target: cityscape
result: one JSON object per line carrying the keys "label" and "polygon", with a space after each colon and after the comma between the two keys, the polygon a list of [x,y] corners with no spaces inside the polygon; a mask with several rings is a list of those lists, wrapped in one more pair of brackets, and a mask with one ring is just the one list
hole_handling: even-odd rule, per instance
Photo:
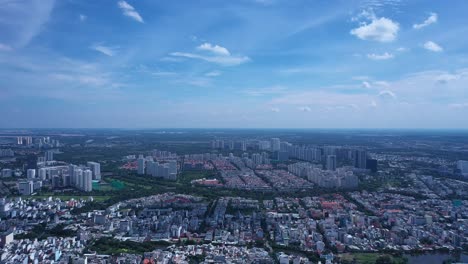
{"label": "cityscape", "polygon": [[468,263],[468,37],[468,0],[217,0],[183,1],[129,0],[0,0],[0,264],[455,264]]}
{"label": "cityscape", "polygon": [[468,213],[468,138],[463,132],[417,131],[249,130],[173,129],[169,130],[3,130],[1,134],[1,179],[0,222],[2,254],[1,263],[377,263],[466,262]]}

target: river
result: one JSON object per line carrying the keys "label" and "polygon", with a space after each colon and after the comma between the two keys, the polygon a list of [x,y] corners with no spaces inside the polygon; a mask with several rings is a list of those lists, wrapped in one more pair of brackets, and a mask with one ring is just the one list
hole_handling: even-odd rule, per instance
{"label": "river", "polygon": [[468,263],[468,256],[467,254],[457,253],[449,254],[451,253],[426,253],[428,254],[414,255],[405,255],[405,256],[408,260],[408,264],[441,264],[444,262],[443,261],[451,259],[452,260],[456,263]]}

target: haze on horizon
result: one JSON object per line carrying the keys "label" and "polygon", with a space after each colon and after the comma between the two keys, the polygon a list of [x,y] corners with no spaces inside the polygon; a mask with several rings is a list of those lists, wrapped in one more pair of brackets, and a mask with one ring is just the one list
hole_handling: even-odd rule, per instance
{"label": "haze on horizon", "polygon": [[49,0],[0,0],[0,128],[47,128],[51,127],[74,128],[158,128],[162,127],[273,128],[468,128],[468,37],[467,1],[410,1],[388,0],[304,1],[269,0],[203,1],[196,3],[188,1],[116,0],[103,1]]}

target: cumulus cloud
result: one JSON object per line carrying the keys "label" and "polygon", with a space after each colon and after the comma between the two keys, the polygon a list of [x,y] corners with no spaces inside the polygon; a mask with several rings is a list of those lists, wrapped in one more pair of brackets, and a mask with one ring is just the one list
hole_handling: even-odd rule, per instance
{"label": "cumulus cloud", "polygon": [[382,54],[377,54],[371,53],[373,54],[367,54],[367,56],[369,59],[376,60],[386,60],[394,58],[394,55],[390,53],[386,52]]}
{"label": "cumulus cloud", "polygon": [[[325,111],[327,115],[336,115],[341,118],[343,114],[352,114],[353,105],[358,106],[362,117],[377,115],[385,116],[394,115],[385,122],[394,122],[394,117],[399,116],[408,122],[406,126],[418,122],[427,117],[427,111],[432,111],[436,114],[444,113],[459,118],[458,111],[468,111],[464,104],[468,102],[468,95],[465,90],[468,82],[468,68],[452,71],[431,71],[411,73],[389,82],[375,81],[370,77],[356,77],[357,84],[361,86],[364,81],[370,82],[372,89],[360,89],[352,93],[328,86],[324,87],[303,87],[299,90],[293,87],[289,88],[287,93],[279,94],[271,99],[268,104],[280,107],[291,105],[298,113],[301,106],[310,106],[313,111]],[[426,120],[433,122],[435,118]]]}
{"label": "cumulus cloud", "polygon": [[396,94],[393,92],[389,90],[384,90],[379,92],[378,96],[383,99],[396,99]]}
{"label": "cumulus cloud", "polygon": [[124,15],[133,19],[138,22],[143,23],[144,23],[144,21],[142,17],[140,15],[135,9],[134,7],[129,4],[125,1],[119,1],[118,3],[118,7],[122,10]]}
{"label": "cumulus cloud", "polygon": [[430,51],[437,52],[442,52],[443,50],[443,48],[441,46],[436,43],[432,41],[428,41],[424,43],[424,48]]}
{"label": "cumulus cloud", "polygon": [[311,112],[311,108],[307,106],[302,106],[298,108],[299,111],[306,112]]}
{"label": "cumulus cloud", "polygon": [[198,50],[208,51],[219,55],[229,56],[230,54],[230,52],[225,48],[221,46],[217,45],[213,45],[210,43],[204,43],[197,47]]}
{"label": "cumulus cloud", "polygon": [[449,81],[458,80],[460,77],[460,75],[455,74],[451,74],[445,73],[447,74],[442,74],[436,77],[437,82],[444,84],[448,83]]}
{"label": "cumulus cloud", "polygon": [[[199,51],[207,51],[212,54],[191,53],[187,52],[173,52],[168,55],[175,57],[182,58],[197,59],[219,64],[225,66],[233,66],[242,64],[250,61],[250,57],[239,55],[235,55],[231,54],[227,48],[218,45],[214,45],[210,43],[206,42],[195,48]],[[214,77],[217,73],[215,72],[210,75]]]}
{"label": "cumulus cloud", "polygon": [[349,33],[363,40],[368,40],[382,42],[390,42],[395,40],[397,36],[398,32],[400,28],[399,23],[396,22],[384,17],[379,18],[375,16],[372,12],[368,12],[363,15],[366,19],[371,21],[369,22],[362,22],[359,27],[352,29]]}
{"label": "cumulus cloud", "polygon": [[430,16],[424,21],[420,24],[414,24],[413,27],[415,29],[420,29],[429,25],[437,22],[438,18],[438,15],[435,13],[430,13]]}
{"label": "cumulus cloud", "polygon": [[90,48],[103,54],[111,57],[115,55],[116,49],[117,48],[105,46],[100,44],[95,44],[90,47]]}

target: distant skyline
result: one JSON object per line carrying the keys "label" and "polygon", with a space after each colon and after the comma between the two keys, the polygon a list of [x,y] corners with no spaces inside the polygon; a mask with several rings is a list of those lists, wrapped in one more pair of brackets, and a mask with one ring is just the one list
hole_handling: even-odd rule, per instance
{"label": "distant skyline", "polygon": [[211,128],[393,128],[468,129],[468,47],[468,2],[463,0],[443,1],[356,0],[336,1],[243,0],[235,1],[163,1],[141,0],[113,1],[69,0],[0,0],[0,128]]}

